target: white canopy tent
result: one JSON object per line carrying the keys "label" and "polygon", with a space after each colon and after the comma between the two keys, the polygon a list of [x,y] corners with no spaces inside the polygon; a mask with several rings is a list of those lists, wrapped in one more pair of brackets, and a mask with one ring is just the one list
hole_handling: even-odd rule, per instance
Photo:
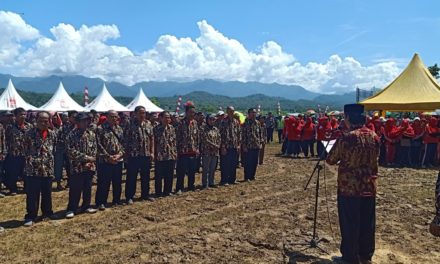
{"label": "white canopy tent", "polygon": [[142,88],[140,88],[139,91],[136,96],[127,106],[128,109],[132,111],[138,106],[143,106],[147,112],[162,112],[163,110],[152,102],[144,93]]}
{"label": "white canopy tent", "polygon": [[62,112],[69,111],[76,111],[81,112],[85,111],[85,108],[80,105],[69,96],[62,83],[63,82],[60,82],[58,88],[55,93],[51,98],[49,101],[39,108],[39,110],[46,111]]}
{"label": "white canopy tent", "polygon": [[13,84],[11,79],[9,79],[8,84],[6,88],[0,97],[0,110],[12,110],[19,107],[23,108],[26,110],[34,110],[38,109],[34,106],[26,102],[18,93]]}
{"label": "white canopy tent", "polygon": [[110,94],[105,84],[103,84],[103,87],[100,93],[91,103],[86,106],[86,109],[90,110],[94,110],[98,112],[105,112],[111,110],[117,111],[120,112],[127,112],[130,110],[115,100]]}

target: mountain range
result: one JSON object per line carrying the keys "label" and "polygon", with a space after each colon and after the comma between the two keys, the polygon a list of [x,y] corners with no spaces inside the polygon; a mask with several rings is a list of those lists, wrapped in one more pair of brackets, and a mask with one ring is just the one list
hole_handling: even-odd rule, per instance
{"label": "mountain range", "polygon": [[[225,105],[244,102],[254,105],[259,104],[263,106],[268,105],[275,106],[278,101],[283,106],[289,105],[289,109],[316,107],[317,104],[324,105],[330,105],[338,108],[347,103],[353,103],[355,100],[355,92],[339,95],[325,95],[309,91],[303,87],[294,85],[283,85],[275,83],[269,84],[253,82],[241,82],[235,81],[227,82],[223,82],[212,80],[198,80],[190,82],[173,82],[169,81],[161,82],[141,82],[130,86],[115,82],[106,82],[106,85],[112,95],[119,98],[124,102],[135,96],[140,87],[143,89],[147,96],[157,98],[161,105],[175,105],[176,100],[179,95],[183,96],[184,102],[187,98],[202,104],[219,105]],[[84,86],[88,87],[90,96],[93,97],[97,95],[101,89],[104,82],[101,78],[90,78],[78,75],[60,76],[53,75],[45,77],[17,77],[6,74],[0,74],[0,88],[5,87],[9,79],[12,79],[15,86],[18,90],[35,93],[39,93],[48,95],[54,93],[61,80],[69,94],[75,94],[78,99],[83,92]]]}

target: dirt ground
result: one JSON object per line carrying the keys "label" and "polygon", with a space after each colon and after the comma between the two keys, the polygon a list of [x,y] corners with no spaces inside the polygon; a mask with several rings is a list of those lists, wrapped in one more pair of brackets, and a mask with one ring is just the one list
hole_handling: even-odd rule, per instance
{"label": "dirt ground", "polygon": [[[313,221],[314,183],[304,192],[303,187],[311,172],[315,162],[311,160],[282,158],[276,156],[279,150],[279,144],[272,144],[267,146],[265,165],[258,167],[257,181],[203,191],[189,192],[182,195],[160,199],[153,202],[136,202],[130,206],[115,207],[93,215],[78,215],[74,219],[47,220],[39,222],[30,228],[20,227],[25,210],[25,195],[0,199],[0,225],[6,228],[6,232],[0,233],[0,263],[228,263],[330,263],[331,256],[339,255],[338,246],[340,240],[336,208],[336,182],[335,167],[326,167],[326,189],[322,176],[317,233],[324,241],[321,245],[329,254],[323,253],[315,249],[304,250],[304,246],[296,245],[310,239]],[[440,263],[440,239],[429,235],[428,224],[434,215],[434,188],[437,170],[391,169],[381,168],[377,204],[377,226],[375,263]],[[67,191],[53,193],[54,209],[62,216],[67,203]],[[237,177],[243,179],[242,168]],[[197,183],[202,182],[198,174]]]}

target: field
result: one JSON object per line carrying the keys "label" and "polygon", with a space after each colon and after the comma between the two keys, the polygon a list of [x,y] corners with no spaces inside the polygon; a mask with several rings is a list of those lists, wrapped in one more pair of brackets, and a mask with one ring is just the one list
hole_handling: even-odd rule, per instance
{"label": "field", "polygon": [[[337,223],[336,198],[336,180],[335,167],[326,167],[326,189],[322,178],[319,206],[318,235],[325,239],[321,245],[329,254],[323,253],[315,249],[304,250],[303,246],[295,245],[310,239],[313,221],[314,183],[304,192],[303,187],[315,164],[313,160],[280,158],[276,156],[279,150],[279,144],[267,145],[265,165],[258,167],[257,181],[225,187],[186,193],[182,195],[160,199],[153,202],[136,202],[130,206],[115,207],[93,215],[80,215],[71,220],[45,220],[28,229],[20,226],[25,210],[25,195],[0,199],[0,225],[5,227],[6,231],[0,234],[0,263],[228,263],[330,263],[331,256],[339,255],[339,227]],[[434,188],[437,170],[395,169],[381,168],[380,173],[377,206],[377,226],[375,263],[440,263],[440,240],[428,234],[428,225],[433,216],[434,208]],[[62,217],[67,201],[67,191],[53,193],[54,208]],[[243,179],[242,168],[238,179]],[[200,184],[200,174],[196,182]]]}

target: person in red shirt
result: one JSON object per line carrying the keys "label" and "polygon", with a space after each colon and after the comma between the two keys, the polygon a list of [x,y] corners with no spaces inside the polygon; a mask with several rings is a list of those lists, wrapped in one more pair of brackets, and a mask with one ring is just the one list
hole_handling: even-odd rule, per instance
{"label": "person in red shirt", "polygon": [[399,161],[400,165],[405,166],[411,166],[411,156],[410,158],[411,142],[412,138],[414,138],[415,134],[413,128],[410,123],[408,119],[404,119],[399,130],[400,142],[399,157]]}
{"label": "person in red shirt", "polygon": [[438,122],[437,118],[433,117],[431,117],[428,124],[427,124],[423,141],[426,145],[424,154],[422,162],[422,166],[425,167],[430,167],[434,166],[434,163],[437,150],[438,138],[439,133]]}
{"label": "person in red shirt", "polygon": [[316,135],[315,134],[315,126],[313,122],[311,117],[307,117],[304,125],[302,129],[301,138],[301,147],[305,157],[307,158],[309,154],[309,150],[312,158],[313,156],[314,158],[314,140]]}
{"label": "person in red shirt", "polygon": [[414,131],[415,136],[411,139],[411,157],[412,165],[418,168],[421,164],[421,151],[422,143],[425,132],[425,127],[423,126],[421,121],[419,117],[416,117],[413,122],[412,126]]}
{"label": "person in red shirt", "polygon": [[282,131],[282,138],[283,142],[281,150],[281,152],[283,156],[287,156],[288,143],[287,134],[287,128],[290,121],[288,116],[285,116],[284,119],[284,125]]}
{"label": "person in red shirt", "polygon": [[339,125],[339,124],[338,120],[334,117],[332,117],[331,122],[330,122],[332,130],[334,130],[338,129]]}
{"label": "person in red shirt", "polygon": [[395,119],[391,118],[386,121],[386,122],[382,132],[383,135],[385,140],[386,156],[386,162],[387,166],[391,166],[394,162],[396,153],[396,146],[394,146],[398,143],[399,139],[399,131],[395,124]]}
{"label": "person in red shirt", "polygon": [[366,127],[374,132],[376,131],[375,128],[374,122],[372,118],[368,116],[367,118]]}
{"label": "person in red shirt", "polygon": [[287,136],[289,143],[287,153],[288,155],[292,155],[293,158],[297,158],[299,157],[300,149],[301,136],[302,126],[303,126],[300,120],[292,116],[289,122],[288,121],[287,132]]}
{"label": "person in red shirt", "polygon": [[316,132],[317,146],[317,154],[320,158],[324,155],[325,151],[325,147],[322,141],[324,141],[328,140],[331,134],[332,128],[330,122],[328,121],[328,117],[321,117],[318,121],[317,134]]}

